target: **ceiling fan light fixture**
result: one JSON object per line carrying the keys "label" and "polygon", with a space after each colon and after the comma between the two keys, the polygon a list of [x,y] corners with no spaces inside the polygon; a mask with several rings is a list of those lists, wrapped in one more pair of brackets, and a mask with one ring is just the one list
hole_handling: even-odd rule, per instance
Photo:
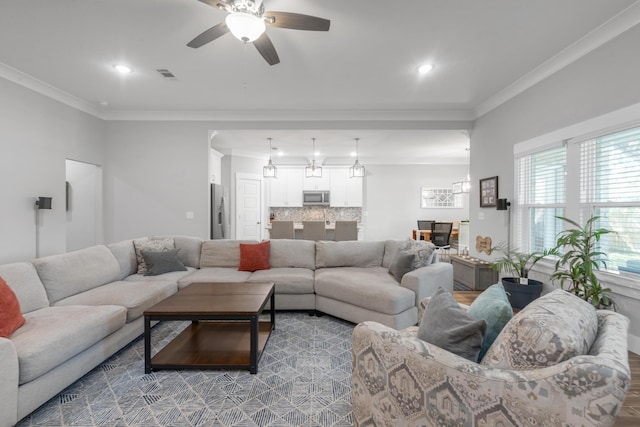
{"label": "ceiling fan light fixture", "polygon": [[232,34],[238,39],[246,43],[252,42],[259,38],[263,34],[266,29],[266,26],[263,19],[253,14],[242,12],[232,12],[225,18],[225,22]]}

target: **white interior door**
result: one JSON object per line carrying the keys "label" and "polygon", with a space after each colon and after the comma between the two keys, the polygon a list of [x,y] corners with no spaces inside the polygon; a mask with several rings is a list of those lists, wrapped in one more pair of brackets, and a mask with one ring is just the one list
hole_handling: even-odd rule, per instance
{"label": "white interior door", "polygon": [[102,242],[101,227],[102,176],[100,167],[96,165],[67,159],[66,164],[66,251],[72,251],[92,246]]}
{"label": "white interior door", "polygon": [[262,240],[262,220],[263,216],[262,209],[262,177],[243,174],[238,174],[236,178],[236,213],[237,217],[236,234],[236,238],[240,240]]}

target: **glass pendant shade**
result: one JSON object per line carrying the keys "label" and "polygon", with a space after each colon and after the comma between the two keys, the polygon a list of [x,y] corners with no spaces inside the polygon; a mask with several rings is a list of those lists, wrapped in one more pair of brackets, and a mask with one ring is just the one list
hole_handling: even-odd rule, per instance
{"label": "glass pendant shade", "polygon": [[355,138],[356,146],[356,159],[353,166],[349,168],[349,177],[352,178],[363,178],[365,175],[365,166],[360,164],[358,158],[358,146],[359,138]]}
{"label": "glass pendant shade", "polygon": [[225,22],[232,34],[238,39],[246,43],[252,42],[259,38],[264,33],[266,26],[263,19],[250,13],[240,12],[235,12],[230,14],[225,18]]}
{"label": "glass pendant shade", "polygon": [[466,178],[460,181],[452,183],[452,193],[455,194],[469,193],[471,188],[470,176],[469,169],[469,155],[470,149],[466,147],[467,155],[467,174]]}
{"label": "glass pendant shade", "polygon": [[305,177],[310,178],[318,178],[322,177],[322,167],[316,165],[315,152],[315,138],[312,138],[313,146],[313,158],[310,166],[305,167]]}
{"label": "glass pendant shade", "polygon": [[277,178],[277,170],[276,166],[273,165],[271,160],[270,158],[267,165],[263,167],[263,177],[266,178]]}
{"label": "glass pendant shade", "polygon": [[271,138],[268,138],[269,144],[269,158],[268,163],[267,165],[263,167],[263,177],[266,178],[277,178],[277,166],[273,165],[271,157],[272,147]]}

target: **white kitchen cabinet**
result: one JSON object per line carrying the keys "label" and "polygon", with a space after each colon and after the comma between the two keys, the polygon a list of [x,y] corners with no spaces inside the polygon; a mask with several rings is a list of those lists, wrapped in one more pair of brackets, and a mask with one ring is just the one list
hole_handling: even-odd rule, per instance
{"label": "white kitchen cabinet", "polygon": [[323,168],[323,173],[322,177],[310,178],[305,176],[303,179],[303,191],[330,191],[330,186],[331,176],[330,172],[327,168]]}
{"label": "white kitchen cabinet", "polygon": [[278,168],[278,178],[269,179],[270,203],[270,207],[303,207],[303,180],[304,170],[301,168]]}
{"label": "white kitchen cabinet", "polygon": [[363,178],[349,178],[349,172],[348,168],[339,168],[335,169],[331,169],[330,204],[331,207],[362,207],[363,201]]}

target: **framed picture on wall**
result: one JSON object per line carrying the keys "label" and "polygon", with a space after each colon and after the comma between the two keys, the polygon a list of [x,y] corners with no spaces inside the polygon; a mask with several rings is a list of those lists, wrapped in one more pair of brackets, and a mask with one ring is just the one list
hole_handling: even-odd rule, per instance
{"label": "framed picture on wall", "polygon": [[480,207],[497,207],[498,191],[498,176],[480,179]]}

